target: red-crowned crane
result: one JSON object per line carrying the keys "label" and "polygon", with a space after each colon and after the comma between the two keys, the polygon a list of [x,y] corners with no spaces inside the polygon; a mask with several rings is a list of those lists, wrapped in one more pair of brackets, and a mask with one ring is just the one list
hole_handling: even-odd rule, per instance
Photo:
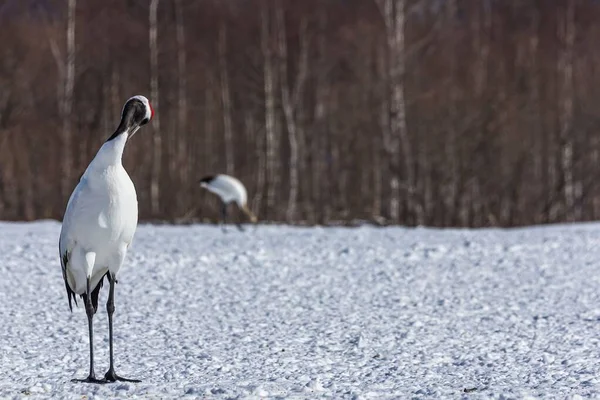
{"label": "red-crowned crane", "polygon": [[[213,176],[207,176],[201,179],[200,182],[200,186],[219,196],[222,202],[221,212],[222,222],[227,223],[227,205],[232,202],[236,203],[240,210],[246,214],[252,223],[257,223],[257,218],[248,207],[247,202],[247,192],[245,186],[236,178],[228,175],[221,174]],[[240,224],[236,224],[239,230],[243,230]]]}
{"label": "red-crowned crane", "polygon": [[[114,293],[118,274],[135,233],[138,217],[138,205],[136,191],[133,183],[122,164],[122,155],[128,139],[134,135],[140,127],[150,121],[154,113],[147,98],[143,96],[135,96],[126,101],[122,111],[120,123],[116,130],[101,147],[87,168],[69,199],[63,220],[59,243],[59,248],[62,271],[70,308],[72,312],[72,299],[77,304],[77,295],[82,297],[87,315],[89,334],[90,358],[89,374],[87,378],[72,380],[78,382],[101,383],[119,381],[139,382],[138,380],[122,378],[116,374],[114,367],[113,334]],[[93,317],[98,307],[98,296],[105,276],[110,284],[107,305],[109,328],[110,366],[103,379],[97,379],[94,372]]]}

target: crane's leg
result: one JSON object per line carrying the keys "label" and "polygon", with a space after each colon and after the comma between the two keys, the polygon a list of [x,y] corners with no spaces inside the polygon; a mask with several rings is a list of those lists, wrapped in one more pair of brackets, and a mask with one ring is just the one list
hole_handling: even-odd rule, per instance
{"label": "crane's leg", "polygon": [[222,204],[221,211],[222,225],[221,225],[223,233],[227,233],[225,225],[227,222],[227,205],[224,201]]}
{"label": "crane's leg", "polygon": [[238,219],[236,223],[236,227],[237,227],[239,231],[244,232],[245,230],[242,224],[242,222],[240,216],[238,216]]}
{"label": "crane's leg", "polygon": [[87,289],[85,306],[88,322],[89,335],[90,355],[90,370],[88,378],[83,379],[73,379],[72,382],[97,383],[107,383],[103,380],[96,379],[94,369],[94,362],[93,339],[93,318],[95,310],[92,303],[91,290],[90,286],[91,284],[91,277],[87,277]]}
{"label": "crane's leg", "polygon": [[114,299],[115,277],[109,272],[107,276],[110,284],[109,291],[109,296],[106,304],[109,324],[109,336],[110,358],[110,365],[108,370],[105,375],[105,380],[109,382],[121,381],[132,382],[141,382],[140,380],[123,378],[117,375],[114,370],[114,362],[113,339],[113,316],[115,309],[114,303]]}

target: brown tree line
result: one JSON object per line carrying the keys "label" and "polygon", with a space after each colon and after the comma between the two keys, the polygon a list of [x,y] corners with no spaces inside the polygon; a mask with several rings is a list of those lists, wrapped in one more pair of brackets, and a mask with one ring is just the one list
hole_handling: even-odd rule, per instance
{"label": "brown tree line", "polygon": [[393,224],[447,226],[503,226],[597,219],[600,215],[600,46],[600,2],[591,0],[529,1],[503,0],[121,0],[0,0],[0,218],[11,220],[61,218],[70,192],[100,145],[117,126],[123,101],[135,94],[146,94],[157,112],[154,121],[133,137],[123,160],[137,187],[141,219],[177,221],[210,220],[217,216],[216,200],[198,187],[197,181],[206,174],[227,173],[239,177],[248,187],[251,208],[262,220],[298,223],[330,223],[363,220]]}

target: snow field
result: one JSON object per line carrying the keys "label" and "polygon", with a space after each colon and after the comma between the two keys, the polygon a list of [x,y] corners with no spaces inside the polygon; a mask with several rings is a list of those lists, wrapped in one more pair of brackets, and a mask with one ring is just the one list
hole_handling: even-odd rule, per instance
{"label": "snow field", "polygon": [[[600,397],[600,224],[556,226],[509,230],[449,230],[363,227],[357,228],[304,228],[281,226],[259,226],[242,233],[231,227],[225,235],[215,226],[168,226],[140,225],[116,288],[115,337],[117,373],[144,381],[139,384],[117,382],[100,386],[71,383],[69,379],[86,377],[88,365],[88,339],[85,312],[81,304],[70,314],[58,258],[59,222],[44,221],[32,223],[0,223],[0,398],[128,398],[285,399],[556,398]],[[108,332],[105,308],[108,286],[102,290],[95,326],[96,375],[103,375],[108,365]]]}

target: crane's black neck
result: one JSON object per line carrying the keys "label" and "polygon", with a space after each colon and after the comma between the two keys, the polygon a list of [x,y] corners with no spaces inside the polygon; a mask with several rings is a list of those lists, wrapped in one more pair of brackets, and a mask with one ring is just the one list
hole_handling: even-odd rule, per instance
{"label": "crane's black neck", "polygon": [[116,138],[125,133],[130,133],[135,131],[141,124],[135,120],[135,113],[128,113],[123,115],[119,125],[115,131],[107,140],[107,142],[112,140]]}
{"label": "crane's black neck", "polygon": [[215,176],[210,175],[212,176],[207,176],[203,177],[200,181],[200,183],[210,184],[215,178]]}
{"label": "crane's black neck", "polygon": [[146,117],[146,106],[138,99],[131,99],[124,106],[120,123],[113,135],[107,139],[107,142],[116,138],[125,133],[135,132],[139,127],[148,121]]}

